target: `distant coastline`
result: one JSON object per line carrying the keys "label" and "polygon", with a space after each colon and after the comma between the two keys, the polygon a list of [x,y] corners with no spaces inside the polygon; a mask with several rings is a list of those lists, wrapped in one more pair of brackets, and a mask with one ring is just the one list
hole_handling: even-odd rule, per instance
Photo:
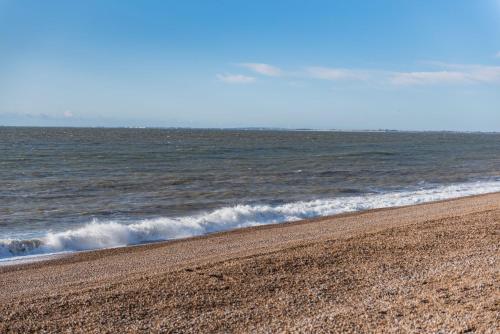
{"label": "distant coastline", "polygon": [[267,127],[206,127],[160,126],[84,126],[56,125],[52,126],[42,125],[0,125],[0,128],[52,128],[99,129],[147,129],[170,130],[203,130],[226,131],[272,131],[295,132],[327,132],[350,133],[446,133],[469,134],[499,134],[500,131],[485,131],[463,130],[410,130],[388,129],[335,129],[295,128]]}

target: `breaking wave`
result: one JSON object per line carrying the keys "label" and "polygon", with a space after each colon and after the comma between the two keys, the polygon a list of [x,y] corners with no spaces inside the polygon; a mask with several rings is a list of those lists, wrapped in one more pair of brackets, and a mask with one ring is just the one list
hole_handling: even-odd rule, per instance
{"label": "breaking wave", "polygon": [[95,220],[80,228],[54,233],[48,233],[41,238],[28,240],[12,239],[0,240],[0,259],[8,259],[14,257],[29,255],[50,254],[62,252],[70,252],[123,246],[156,241],[175,239],[252,226],[281,223],[303,219],[373,209],[408,205],[472,195],[482,194],[500,191],[500,180],[491,180],[465,183],[410,190],[381,193],[374,193],[352,196],[294,202],[276,206],[266,205],[239,205],[231,207],[226,207],[202,214],[180,217],[147,219],[127,224],[114,221],[101,221]]}

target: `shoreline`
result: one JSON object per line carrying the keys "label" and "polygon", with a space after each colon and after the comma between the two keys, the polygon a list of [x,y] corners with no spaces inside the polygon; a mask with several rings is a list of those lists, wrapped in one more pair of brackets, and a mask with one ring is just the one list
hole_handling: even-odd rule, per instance
{"label": "shoreline", "polygon": [[346,332],[367,331],[463,331],[496,332],[498,320],[499,268],[500,192],[395,208],[385,208],[288,223],[253,227],[158,243],[83,252],[48,261],[0,267],[0,332],[22,332],[79,330],[83,332],[110,331],[132,332],[137,331],[224,332],[315,331],[333,330]]}
{"label": "shoreline", "polygon": [[357,211],[340,213],[335,215],[321,216],[294,221],[290,221],[238,228],[227,230],[217,231],[205,234],[167,240],[161,240],[121,246],[75,251],[60,252],[49,254],[42,253],[24,256],[19,256],[15,259],[6,258],[0,260],[0,273],[2,272],[2,268],[7,267],[28,266],[32,264],[38,264],[42,265],[47,262],[56,261],[63,261],[68,258],[82,256],[99,256],[99,253],[104,256],[107,251],[114,253],[121,251],[126,252],[130,248],[142,247],[161,246],[177,242],[183,242],[187,240],[204,238],[219,235],[234,233],[240,231],[258,229],[273,229],[281,225],[286,226],[300,224],[307,224],[313,222],[347,217],[351,217],[364,214],[390,210],[408,208],[431,204],[445,203],[463,199],[470,199],[497,194],[500,195],[500,192],[487,193],[474,195],[470,195],[420,203],[400,206],[386,207]]}

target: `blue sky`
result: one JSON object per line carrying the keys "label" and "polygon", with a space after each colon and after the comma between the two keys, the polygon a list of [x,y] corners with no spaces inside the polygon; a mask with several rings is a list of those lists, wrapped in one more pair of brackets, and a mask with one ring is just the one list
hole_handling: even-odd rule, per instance
{"label": "blue sky", "polygon": [[374,1],[112,1],[36,1],[0,0],[0,125],[137,126],[240,127],[268,127],[341,129],[459,130],[500,131],[500,0]]}

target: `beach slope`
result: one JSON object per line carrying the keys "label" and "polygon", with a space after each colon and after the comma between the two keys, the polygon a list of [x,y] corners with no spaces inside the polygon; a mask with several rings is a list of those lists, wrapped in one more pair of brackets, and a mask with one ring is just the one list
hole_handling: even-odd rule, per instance
{"label": "beach slope", "polygon": [[36,263],[0,267],[0,333],[59,332],[279,332],[469,332],[500,333],[500,193],[480,196],[400,208],[378,210],[285,224],[245,229],[170,242],[89,252]]}

